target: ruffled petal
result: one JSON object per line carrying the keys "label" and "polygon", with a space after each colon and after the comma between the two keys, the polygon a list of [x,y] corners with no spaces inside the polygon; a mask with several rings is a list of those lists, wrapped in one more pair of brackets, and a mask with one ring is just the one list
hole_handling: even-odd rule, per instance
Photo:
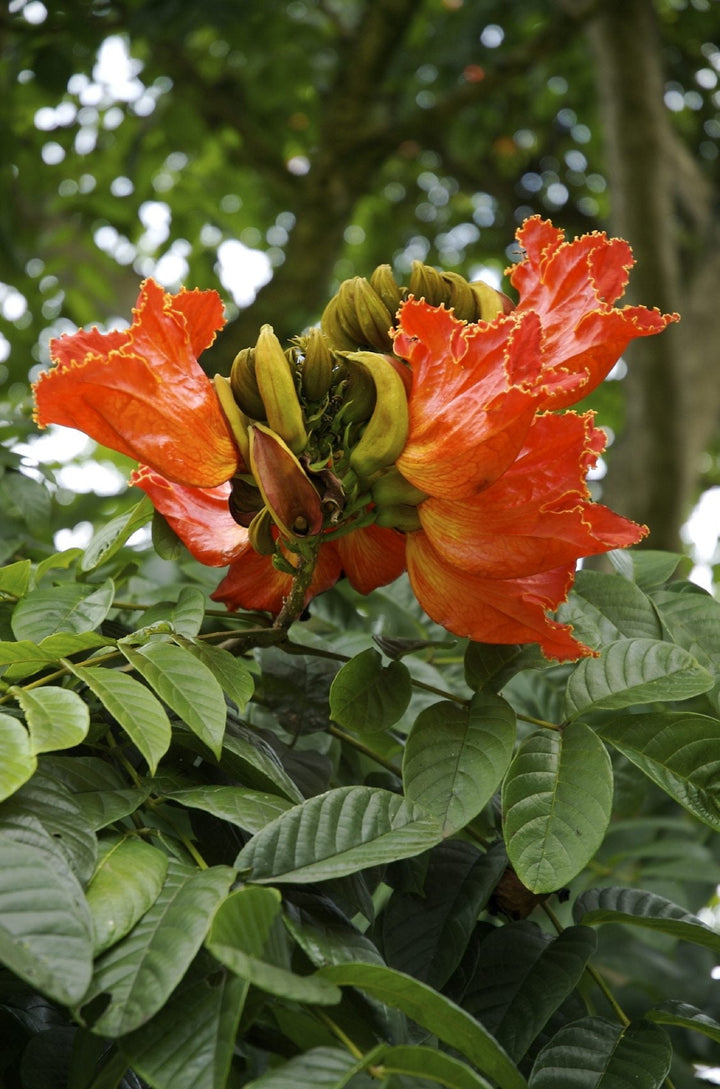
{"label": "ruffled petal", "polygon": [[[233,562],[226,576],[211,596],[213,600],[224,603],[231,612],[240,609],[267,611],[276,615],[281,611],[284,601],[291,589],[292,577],[279,571],[274,567],[271,557],[259,555],[248,545],[244,553]],[[339,555],[333,544],[328,544],[321,547],[312,582],[305,596],[305,606],[315,596],[330,588],[341,575],[341,565]]]}
{"label": "ruffled petal", "polygon": [[540,316],[543,329],[544,382],[545,390],[542,407],[556,409],[572,404],[588,394],[602,381],[633,338],[656,334],[680,317],[676,314],[665,315],[641,306],[627,306],[619,310],[611,305],[623,294],[633,262],[630,246],[622,239],[609,239],[603,232],[593,232],[566,243],[562,231],[536,216],[526,220],[517,233],[518,241],[525,251],[526,258],[509,270],[510,280],[519,293],[518,312],[533,311]]}
{"label": "ruffled petal", "polygon": [[405,569],[405,539],[403,535],[394,530],[374,525],[370,525],[339,538],[334,543],[342,563],[343,570],[354,589],[363,594],[367,594],[376,588],[394,581]]}
{"label": "ruffled petal", "polygon": [[431,307],[423,302],[409,301],[403,308],[394,350],[410,363],[414,377],[409,402],[410,427],[406,446],[397,461],[398,468],[409,481],[430,495],[459,498],[486,486],[501,475],[512,462],[522,446],[540,397],[534,390],[541,368],[539,320],[534,314],[501,316],[492,322],[466,326],[442,308]]}
{"label": "ruffled petal", "polygon": [[585,475],[604,446],[604,433],[593,426],[591,413],[579,416],[569,412],[560,416],[544,415],[536,418],[522,453],[504,475],[486,490],[459,503],[445,499],[431,498],[419,505],[421,524],[440,557],[463,570],[491,578],[518,578],[574,563],[582,557],[636,544],[648,530],[591,501]]}
{"label": "ruffled petal", "polygon": [[217,293],[194,291],[171,295],[150,279],[143,283],[131,328],[118,332],[82,331],[50,342],[51,355],[57,366],[41,375],[35,386],[36,418],[41,427],[53,422],[81,430],[101,444],[142,462],[179,484],[210,488],[228,480],[239,466],[239,456],[212,384],[196,360],[194,348],[207,346],[214,337],[213,324],[222,323],[222,308]]}
{"label": "ruffled petal", "polygon": [[573,638],[571,626],[560,624],[546,616],[546,611],[554,609],[565,599],[574,578],[574,565],[519,579],[491,579],[462,571],[441,559],[423,532],[409,534],[406,547],[409,577],[416,597],[431,618],[454,634],[481,642],[498,644],[537,643],[549,659],[574,660],[595,652]]}
{"label": "ruffled petal", "polygon": [[248,542],[248,532],[234,521],[228,509],[229,484],[203,489],[177,485],[144,465],[130,476],[130,484],[140,487],[149,497],[155,507],[165,518],[173,530],[195,558],[207,566],[224,566],[245,553]]}

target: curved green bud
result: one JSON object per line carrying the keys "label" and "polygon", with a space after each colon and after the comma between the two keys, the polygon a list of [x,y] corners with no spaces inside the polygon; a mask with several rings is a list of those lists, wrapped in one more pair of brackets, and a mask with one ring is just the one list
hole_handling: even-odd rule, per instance
{"label": "curved green bud", "polygon": [[213,381],[223,414],[238,446],[245,468],[249,465],[248,417],[241,411],[234,397],[230,381],[223,375],[215,374]]}
{"label": "curved green bud", "polygon": [[457,273],[445,272],[441,274],[449,289],[447,305],[453,309],[457,318],[469,322],[474,322],[478,319],[479,311],[477,296],[466,279]]}
{"label": "curved green bud", "polygon": [[393,464],[404,448],[409,430],[409,413],[406,393],[403,381],[390,359],[381,354],[369,352],[347,353],[348,362],[367,370],[375,386],[376,402],[371,416],[359,440],[350,453],[349,466],[361,479],[368,480],[381,470]]}
{"label": "curved green bud", "polygon": [[484,281],[473,281],[468,285],[476,296],[478,313],[476,320],[491,321],[501,313],[508,314],[514,309],[514,304],[508,296],[500,292]]}
{"label": "curved green bud", "polygon": [[402,475],[394,464],[375,480],[372,486],[371,493],[372,499],[378,507],[385,506],[406,505],[415,506],[427,498],[427,494],[412,484]]}
{"label": "curved green bud", "polygon": [[302,452],[307,443],[307,434],[304,424],[303,414],[296,390],[294,378],[289,361],[271,326],[266,324],[262,326],[255,349],[255,373],[269,428],[284,440],[294,453]]}
{"label": "curved green bud", "polygon": [[342,424],[361,422],[369,419],[375,406],[376,400],[376,392],[375,385],[369,372],[364,368],[350,365],[346,367],[346,377],[343,381],[342,388],[342,405],[335,416]]}
{"label": "curved green bud", "polygon": [[344,318],[344,312],[341,307],[339,293],[330,299],[321,317],[321,327],[332,348],[343,350],[353,350],[358,348],[359,341],[352,331],[347,328]]}
{"label": "curved green bud", "polygon": [[310,329],[302,344],[302,349],[304,356],[301,373],[301,382],[303,392],[309,401],[320,402],[327,394],[331,384],[334,359],[327,339],[319,328],[315,327]]}
{"label": "curved green bud", "polygon": [[385,507],[379,507],[376,512],[375,523],[381,527],[397,529],[402,532],[413,532],[421,528],[421,523],[416,505],[397,504]]}
{"label": "curved green bud", "polygon": [[389,264],[384,264],[376,267],[370,277],[370,284],[387,308],[393,319],[403,299],[403,291],[396,281]]}
{"label": "curved green bud", "polygon": [[421,262],[416,260],[412,264],[411,272],[408,283],[408,291],[417,299],[424,299],[430,305],[438,306],[448,301],[449,293],[448,286],[439,272],[430,266],[425,265]]}
{"label": "curved green bud", "polygon": [[235,357],[230,372],[230,385],[235,399],[241,410],[252,420],[265,420],[265,409],[255,375],[255,350],[251,348],[242,348]]}
{"label": "curved green bud", "polygon": [[362,336],[360,342],[382,352],[392,351],[392,339],[390,335],[390,330],[393,325],[393,316],[378,294],[366,279],[357,276],[352,282],[354,286],[355,317]]}
{"label": "curved green bud", "polygon": [[261,423],[250,427],[250,465],[264,502],[283,538],[301,538],[317,535],[323,528],[323,516],[320,497],[288,445],[276,434]]}

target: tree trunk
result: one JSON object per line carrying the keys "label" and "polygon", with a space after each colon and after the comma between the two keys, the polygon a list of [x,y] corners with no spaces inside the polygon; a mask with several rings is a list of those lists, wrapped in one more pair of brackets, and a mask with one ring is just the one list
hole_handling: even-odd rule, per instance
{"label": "tree trunk", "polygon": [[696,495],[703,451],[708,447],[720,413],[720,383],[717,378],[720,309],[714,300],[720,263],[716,244],[720,226],[712,216],[711,187],[673,130],[663,99],[662,47],[652,0],[608,0],[598,5],[589,24],[589,35],[595,56],[599,97],[606,145],[612,230],[630,241],[636,258],[629,295],[632,301],[683,314],[682,325],[668,328],[661,336],[637,341],[627,350],[628,374],[625,383],[627,412],[625,429],[609,454],[609,472],[603,484],[603,498],[610,506],[651,527],[649,547],[674,550],[680,547],[680,528]]}

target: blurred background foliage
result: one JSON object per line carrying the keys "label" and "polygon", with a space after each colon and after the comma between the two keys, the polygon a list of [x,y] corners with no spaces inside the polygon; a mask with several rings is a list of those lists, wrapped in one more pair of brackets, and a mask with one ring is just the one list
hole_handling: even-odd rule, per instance
{"label": "blurred background foliage", "polygon": [[[611,505],[652,527],[651,547],[673,549],[694,502],[720,485],[720,308],[716,305],[720,258],[720,8],[716,0],[214,0],[211,5],[170,0],[11,0],[0,15],[0,435],[7,448],[33,434],[27,383],[49,360],[49,339],[80,324],[115,325],[127,320],[141,279],[150,274],[172,290],[182,285],[221,289],[231,323],[202,361],[209,372],[228,371],[232,358],[268,320],[284,338],[314,322],[339,281],[389,261],[401,279],[415,259],[494,282],[516,256],[513,231],[526,216],[540,212],[572,235],[603,228],[629,237],[637,258],[632,300],[684,313],[682,325],[628,353],[628,378],[606,383],[591,401],[612,438],[608,474],[598,486]],[[109,516],[127,501],[112,494],[99,503],[75,478],[60,475],[55,504],[42,517],[53,530]],[[21,461],[6,453],[5,491]],[[118,492],[117,470],[105,490]],[[12,517],[12,486],[3,506]]]}

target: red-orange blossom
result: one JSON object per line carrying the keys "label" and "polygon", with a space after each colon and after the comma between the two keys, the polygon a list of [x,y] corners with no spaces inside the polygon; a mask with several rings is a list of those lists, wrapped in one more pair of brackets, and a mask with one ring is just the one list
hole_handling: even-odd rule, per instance
{"label": "red-orange blossom", "polygon": [[[394,335],[394,352],[409,365],[409,434],[395,467],[417,490],[416,523],[405,532],[375,524],[373,502],[343,525],[337,514],[323,526],[313,577],[304,601],[332,586],[342,574],[363,594],[407,571],[417,598],[428,614],[453,633],[489,643],[537,642],[549,657],[564,660],[590,653],[565,626],[547,617],[567,595],[579,557],[637,543],[647,531],[591,500],[585,478],[605,444],[589,413],[557,412],[577,402],[600,383],[632,339],[661,331],[675,317],[641,307],[614,307],[624,290],[632,260],[628,244],[596,232],[568,243],[553,225],[534,217],[517,232],[526,257],[511,270],[510,281],[520,297],[516,308],[487,322],[465,324],[447,310],[412,298],[401,306]],[[133,478],[201,563],[230,568],[213,596],[230,607],[280,612],[293,576],[253,549],[247,529],[233,521],[228,509],[230,479],[248,471],[213,387],[196,360],[223,324],[220,300],[214,291],[183,291],[171,296],[150,280],[144,282],[131,328],[120,332],[81,331],[51,342],[54,369],[42,375],[35,388],[38,423],[70,425],[142,463]],[[286,562],[297,563],[292,540],[277,543]],[[327,464],[342,477],[343,452]]]}

